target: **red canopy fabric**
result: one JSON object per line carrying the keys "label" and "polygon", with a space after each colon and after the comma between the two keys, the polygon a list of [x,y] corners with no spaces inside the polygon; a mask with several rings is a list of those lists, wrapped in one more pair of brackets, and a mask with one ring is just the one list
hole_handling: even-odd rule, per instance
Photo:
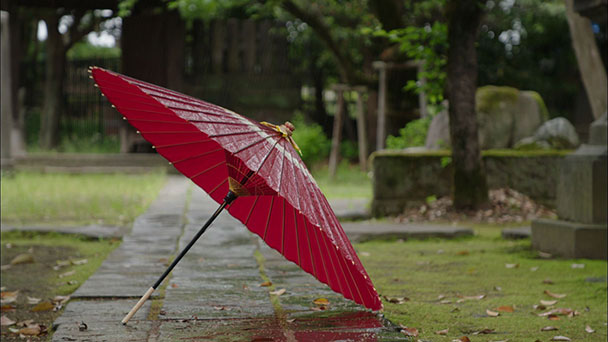
{"label": "red canopy fabric", "polygon": [[269,127],[218,106],[154,85],[99,68],[94,67],[91,74],[102,92],[124,117],[178,170],[207,192],[216,201],[221,204],[230,188],[239,196],[228,208],[229,213],[240,221],[250,230],[261,237],[267,244],[338,293],[373,310],[381,310],[382,304],[371,281],[326,199],[296,151],[285,135]]}

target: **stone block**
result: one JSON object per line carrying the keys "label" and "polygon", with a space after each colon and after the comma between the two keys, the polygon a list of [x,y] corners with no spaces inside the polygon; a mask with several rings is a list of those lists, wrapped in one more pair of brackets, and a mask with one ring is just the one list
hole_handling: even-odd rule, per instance
{"label": "stone block", "polygon": [[607,259],[607,227],[606,223],[600,224],[587,224],[557,220],[550,220],[540,219],[532,221],[532,245],[534,249],[567,258]]}
{"label": "stone block", "polygon": [[557,211],[560,218],[570,221],[588,223],[605,224],[607,219],[606,211],[607,206],[606,191],[607,184],[606,180],[607,168],[607,146],[600,146],[582,145],[576,152],[567,156],[560,164],[560,174],[557,186]]}
{"label": "stone block", "polygon": [[607,114],[604,114],[601,118],[593,122],[590,127],[590,135],[589,144],[594,145],[607,146],[607,133],[608,129],[607,118]]}

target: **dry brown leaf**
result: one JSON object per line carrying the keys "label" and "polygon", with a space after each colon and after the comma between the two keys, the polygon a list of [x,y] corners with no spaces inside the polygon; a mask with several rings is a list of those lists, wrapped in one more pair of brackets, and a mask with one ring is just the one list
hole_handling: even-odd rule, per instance
{"label": "dry brown leaf", "polygon": [[286,292],[286,289],[282,288],[284,289],[277,289],[279,290],[268,292],[272,295],[280,296]]}
{"label": "dry brown leaf", "polygon": [[313,303],[316,305],[329,305],[329,300],[325,298],[318,298],[313,301]]}
{"label": "dry brown leaf", "polygon": [[471,342],[469,338],[466,336],[462,336],[462,337],[458,339],[452,340],[452,342]]}
{"label": "dry brown leaf", "polygon": [[554,305],[559,301],[555,300],[540,300],[540,303],[545,306],[550,306]]}
{"label": "dry brown leaf", "polygon": [[5,304],[7,305],[4,305],[0,306],[0,311],[3,312],[11,312],[15,311],[16,307],[13,305]]}
{"label": "dry brown leaf", "polygon": [[52,300],[53,303],[62,304],[66,303],[71,297],[69,296],[63,296],[57,295],[59,296],[55,296]]}
{"label": "dry brown leaf", "polygon": [[17,298],[19,293],[19,290],[15,290],[17,291],[5,291],[0,293],[0,300],[1,304],[8,304],[16,301]]}
{"label": "dry brown leaf", "polygon": [[414,337],[418,337],[419,336],[419,332],[418,329],[401,326],[402,328],[401,332],[406,336]]}
{"label": "dry brown leaf", "polygon": [[571,341],[571,339],[565,336],[554,336],[551,341],[563,341],[568,342],[566,341]]}
{"label": "dry brown leaf", "polygon": [[318,306],[311,308],[311,310],[316,311],[323,311],[327,309],[327,307],[325,306]]}
{"label": "dry brown leaf", "polygon": [[12,325],[16,323],[16,321],[11,320],[11,319],[4,315],[3,314],[0,318],[0,325],[3,326],[8,326]]}
{"label": "dry brown leaf", "polygon": [[61,278],[68,277],[73,275],[77,272],[74,270],[70,271],[69,271],[59,275],[58,277]]}
{"label": "dry brown leaf", "polygon": [[588,333],[593,333],[596,331],[589,326],[590,325],[586,325],[585,330]]}
{"label": "dry brown leaf", "polygon": [[457,252],[457,255],[465,256],[470,254],[471,253],[467,250],[465,250]]}
{"label": "dry brown leaf", "polygon": [[228,311],[229,309],[224,306],[215,306],[213,307],[215,310],[222,311]]}
{"label": "dry brown leaf", "polygon": [[272,282],[270,281],[266,281],[258,285],[261,287],[268,287],[272,285]]}
{"label": "dry brown leaf", "polygon": [[45,301],[38,304],[31,309],[32,312],[48,311],[53,309],[55,307],[52,303],[48,301]]}
{"label": "dry brown leaf", "polygon": [[485,329],[478,331],[474,332],[473,335],[489,334],[493,334],[495,331],[495,329],[493,329],[485,328]]}
{"label": "dry brown leaf", "polygon": [[383,296],[384,299],[389,302],[395,304],[402,304],[411,300],[407,297],[393,297]]}
{"label": "dry brown leaf", "polygon": [[19,327],[26,327],[30,325],[34,324],[34,320],[33,319],[29,319],[27,320],[18,322],[16,325]]}
{"label": "dry brown leaf", "polygon": [[18,333],[24,335],[37,336],[45,332],[46,331],[46,327],[42,325],[36,324],[31,324],[26,327],[19,330]]}
{"label": "dry brown leaf", "polygon": [[514,308],[511,306],[501,306],[495,309],[495,310],[499,312],[514,312]]}
{"label": "dry brown leaf", "polygon": [[486,313],[487,315],[491,317],[497,317],[501,314],[498,312],[492,311],[488,309],[487,308]]}
{"label": "dry brown leaf", "polygon": [[552,326],[547,326],[542,328],[541,327],[540,331],[553,331],[560,330],[556,327]]}
{"label": "dry brown leaf", "polygon": [[536,310],[545,310],[546,308],[547,307],[541,304],[539,305],[534,304],[536,305],[533,305],[533,308]]}
{"label": "dry brown leaf", "polygon": [[34,258],[32,254],[28,253],[24,253],[16,256],[11,260],[10,264],[13,265],[23,264],[30,263],[34,263]]}
{"label": "dry brown leaf", "polygon": [[555,321],[560,320],[560,317],[554,314],[551,314],[547,316],[549,320]]}
{"label": "dry brown leaf", "polygon": [[519,266],[519,264],[517,263],[515,264],[505,264],[505,267],[509,269],[518,268]]}
{"label": "dry brown leaf", "polygon": [[28,305],[29,304],[37,304],[42,300],[39,298],[31,297],[27,296]]}
{"label": "dry brown leaf", "polygon": [[449,331],[449,329],[444,329],[442,330],[436,331],[435,334],[440,335],[447,335]]}
{"label": "dry brown leaf", "polygon": [[287,323],[291,323],[295,322],[296,319],[295,318],[293,319],[287,319],[286,321]]}
{"label": "dry brown leaf", "polygon": [[556,298],[563,298],[567,296],[566,294],[559,294],[553,293],[547,290],[545,290],[544,293],[545,294],[551,297]]}
{"label": "dry brown leaf", "polygon": [[548,279],[543,280],[543,282],[541,283],[545,284],[552,285],[555,283],[552,280],[547,278]]}
{"label": "dry brown leaf", "polygon": [[173,288],[178,288],[179,287],[176,283],[172,283],[171,286]]}

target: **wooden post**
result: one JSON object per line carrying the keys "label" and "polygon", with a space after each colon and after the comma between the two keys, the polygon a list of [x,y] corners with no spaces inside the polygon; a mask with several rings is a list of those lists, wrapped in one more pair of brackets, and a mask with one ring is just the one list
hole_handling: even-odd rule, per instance
{"label": "wooden post", "polygon": [[385,62],[381,61],[373,62],[373,67],[379,71],[379,78],[378,101],[378,114],[377,129],[376,146],[376,150],[381,150],[385,148],[386,122],[386,68],[387,66]]}
{"label": "wooden post", "polygon": [[216,19],[212,21],[212,32],[213,34],[211,44],[212,48],[211,52],[212,56],[212,72],[215,74],[221,74],[223,71],[224,53],[226,34],[226,21],[221,19]]}
{"label": "wooden post", "polygon": [[337,84],[332,87],[336,93],[337,99],[336,110],[334,118],[332,139],[330,156],[329,161],[329,173],[331,178],[335,177],[336,172],[339,159],[341,135],[342,131],[342,127],[344,112],[344,98],[343,93],[347,87],[342,84]]}
{"label": "wooden post", "polygon": [[363,172],[367,172],[367,161],[368,151],[367,140],[366,119],[364,111],[363,102],[363,96],[367,89],[364,87],[355,87],[357,94],[357,128],[359,151],[359,161],[360,167]]}
{"label": "wooden post", "polygon": [[11,88],[10,46],[9,37],[9,13],[5,11],[0,11],[0,36],[1,40],[0,57],[0,89],[2,102],[0,110],[1,123],[1,145],[0,164],[3,170],[12,167],[11,148],[12,119],[13,115]]}
{"label": "wooden post", "polygon": [[[428,115],[426,103],[427,103],[426,97],[426,93],[422,89],[419,93],[419,103],[420,117],[423,118],[427,116]],[[423,68],[424,66],[424,61],[419,61],[417,68],[417,72],[419,76],[424,70]],[[423,86],[426,84],[426,78],[422,77],[423,78],[419,78],[420,85]]]}

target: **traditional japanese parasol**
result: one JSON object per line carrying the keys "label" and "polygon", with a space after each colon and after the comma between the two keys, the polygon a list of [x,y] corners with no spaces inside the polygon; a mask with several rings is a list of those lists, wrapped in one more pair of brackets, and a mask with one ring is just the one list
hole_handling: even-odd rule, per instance
{"label": "traditional japanese parasol", "polygon": [[124,325],[166,277],[223,209],[242,222],[249,230],[258,235],[270,246],[338,293],[372,310],[381,310],[382,304],[371,281],[326,199],[298,154],[299,149],[292,137],[293,125],[288,122],[279,126],[264,122],[260,123],[218,106],[154,85],[93,66],[90,71],[100,90],[113,105],[138,131],[164,157],[178,170],[207,192],[220,206],[154,285],[150,288],[122,321]]}

